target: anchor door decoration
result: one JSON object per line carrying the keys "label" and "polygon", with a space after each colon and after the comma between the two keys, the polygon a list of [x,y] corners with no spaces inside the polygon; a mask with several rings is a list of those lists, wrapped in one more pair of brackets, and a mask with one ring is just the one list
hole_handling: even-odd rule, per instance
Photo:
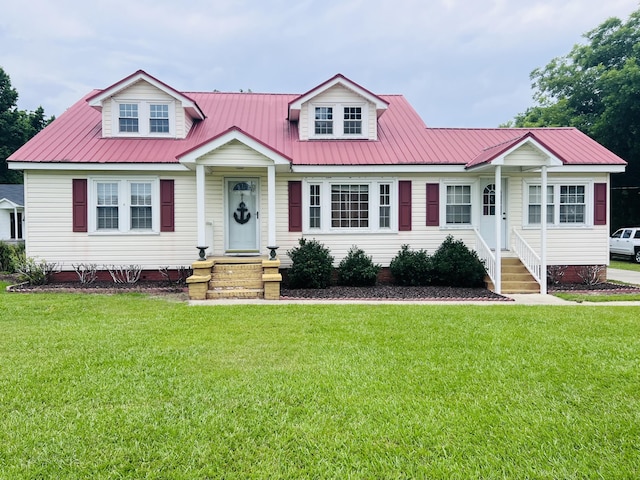
{"label": "anchor door decoration", "polygon": [[257,253],[259,250],[259,237],[258,220],[259,216],[258,203],[258,179],[228,179],[227,184],[227,251],[231,253]]}

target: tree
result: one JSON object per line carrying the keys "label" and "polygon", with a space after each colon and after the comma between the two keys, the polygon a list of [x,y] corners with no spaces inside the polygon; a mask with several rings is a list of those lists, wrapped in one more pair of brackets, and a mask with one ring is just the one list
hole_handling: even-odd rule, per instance
{"label": "tree", "polygon": [[616,18],[610,18],[593,30],[584,35],[588,43],[575,45],[568,55],[554,59],[543,68],[535,69],[531,74],[534,91],[533,97],[537,104],[515,118],[515,127],[573,126],[579,129],[627,161],[628,165],[625,174],[612,176],[612,228],[628,223],[640,224],[640,9],[631,14],[626,22]]}
{"label": "tree", "polygon": [[38,107],[35,112],[29,112],[17,109],[18,92],[12,87],[9,75],[0,66],[0,183],[22,183],[22,173],[8,169],[6,160],[10,155],[51,122],[54,118],[45,119],[43,107]]}

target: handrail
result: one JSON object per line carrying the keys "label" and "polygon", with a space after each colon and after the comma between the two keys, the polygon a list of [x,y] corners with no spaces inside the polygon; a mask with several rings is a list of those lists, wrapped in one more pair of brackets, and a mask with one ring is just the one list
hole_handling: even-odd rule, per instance
{"label": "handrail", "polygon": [[541,275],[542,263],[540,258],[529,244],[524,239],[514,227],[513,229],[514,237],[513,248],[521,261],[537,282],[541,284]]}
{"label": "handrail", "polygon": [[479,258],[484,262],[484,266],[487,274],[490,278],[495,287],[496,284],[496,260],[495,256],[482,237],[479,232],[477,228],[474,228],[476,239],[476,244],[475,249],[477,253]]}

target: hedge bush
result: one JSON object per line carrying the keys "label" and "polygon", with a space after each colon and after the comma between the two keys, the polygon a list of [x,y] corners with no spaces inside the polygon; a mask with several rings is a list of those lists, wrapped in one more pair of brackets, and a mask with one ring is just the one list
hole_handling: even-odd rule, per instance
{"label": "hedge bush", "polygon": [[24,254],[24,244],[11,244],[0,241],[0,272],[13,273],[17,272],[17,266],[21,258]]}
{"label": "hedge bush", "polygon": [[292,265],[288,272],[288,283],[290,288],[325,288],[330,287],[333,270],[333,263],[334,257],[330,255],[330,250],[315,240],[307,240],[302,237],[299,241],[299,246],[288,250],[287,255],[292,259]]}
{"label": "hedge bush", "polygon": [[431,257],[433,272],[432,283],[436,285],[470,287],[479,287],[484,286],[485,269],[483,261],[478,257],[477,252],[469,249],[462,240],[455,240],[450,234]]}
{"label": "hedge bush", "polygon": [[400,250],[390,263],[390,271],[394,278],[396,284],[407,286],[422,286],[429,285],[431,281],[432,269],[431,259],[425,250],[410,250],[408,245],[402,245]]}
{"label": "hedge bush", "polygon": [[363,250],[354,245],[352,246],[347,255],[340,263],[338,267],[338,284],[348,286],[372,286],[376,284],[377,280],[377,276],[382,266],[373,263],[371,256],[367,256]]}

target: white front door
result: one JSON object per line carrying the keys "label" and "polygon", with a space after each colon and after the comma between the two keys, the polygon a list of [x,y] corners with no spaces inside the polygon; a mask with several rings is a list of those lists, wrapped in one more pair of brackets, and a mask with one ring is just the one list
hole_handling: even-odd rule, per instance
{"label": "white front door", "polygon": [[502,179],[501,198],[501,212],[496,212],[495,180],[484,179],[481,183],[481,206],[480,233],[490,249],[496,249],[496,226],[495,224],[496,214],[500,215],[502,223],[501,228],[502,234],[501,249],[508,249],[507,238],[508,238],[507,223],[507,207],[506,200],[507,196],[506,187],[506,179]]}
{"label": "white front door", "polygon": [[259,178],[244,178],[242,179],[226,179],[226,252],[233,254],[258,254],[260,249],[259,234]]}

